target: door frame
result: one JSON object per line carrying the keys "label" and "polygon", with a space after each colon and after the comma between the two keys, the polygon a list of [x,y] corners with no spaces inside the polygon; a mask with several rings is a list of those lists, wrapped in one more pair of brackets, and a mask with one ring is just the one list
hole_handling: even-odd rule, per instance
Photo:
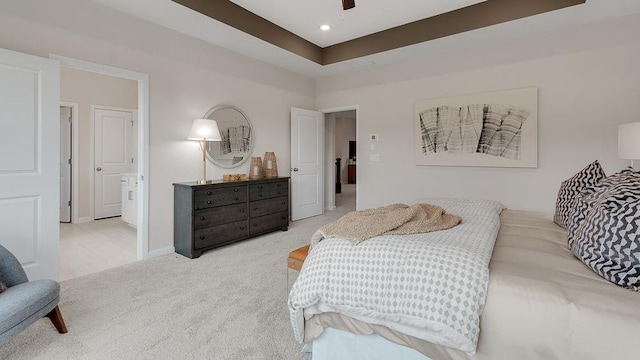
{"label": "door frame", "polygon": [[149,150],[149,75],[134,71],[53,54],[48,57],[59,61],[61,65],[80,70],[137,81],[138,87],[138,107],[137,111],[138,131],[137,156],[138,200],[138,207],[137,216],[138,220],[137,231],[137,259],[142,260],[159,255],[164,255],[164,252],[157,254],[149,254],[149,189],[150,173]]}
{"label": "door frame", "polygon": [[[71,166],[71,223],[80,223],[78,211],[78,202],[79,186],[78,188],[79,178],[78,167],[77,165],[79,154],[78,150],[79,142],[77,127],[78,127],[78,113],[79,103],[60,101],[60,107],[71,107],[71,157],[72,161]],[[82,221],[83,222],[89,221],[88,220]]]}
{"label": "door frame", "polygon": [[[332,168],[335,166],[335,156],[333,155],[331,162],[325,161],[325,180],[330,186],[325,186],[325,193],[327,189],[329,189],[329,204],[325,204],[325,210],[335,210],[335,174]],[[355,110],[356,114],[355,118],[356,126],[356,140],[359,145],[360,144],[359,137],[359,105],[348,105],[344,106],[317,110],[323,114],[325,125],[325,133],[327,128],[326,123],[327,122],[326,115],[339,112]],[[325,154],[331,154],[335,154],[335,141],[331,141],[327,145],[325,140]],[[356,186],[356,210],[359,210],[359,204],[358,191],[359,184],[357,181]],[[358,154],[358,145],[356,145],[356,154]],[[358,170],[356,166],[356,175]],[[328,195],[325,194],[325,200]],[[333,128],[335,131],[335,123]]]}

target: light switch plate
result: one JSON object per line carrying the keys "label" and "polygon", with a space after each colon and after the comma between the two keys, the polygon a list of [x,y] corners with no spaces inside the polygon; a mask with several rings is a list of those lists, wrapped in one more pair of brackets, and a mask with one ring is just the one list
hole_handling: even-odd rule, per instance
{"label": "light switch plate", "polygon": [[370,141],[375,142],[377,142],[379,139],[379,135],[377,134],[370,134]]}

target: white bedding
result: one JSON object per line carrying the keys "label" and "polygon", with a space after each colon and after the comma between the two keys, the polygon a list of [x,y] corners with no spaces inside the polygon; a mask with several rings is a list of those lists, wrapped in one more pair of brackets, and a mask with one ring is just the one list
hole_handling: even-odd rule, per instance
{"label": "white bedding", "polygon": [[[371,325],[340,314],[324,313],[315,316],[305,322],[305,341],[311,341],[320,336],[326,328],[340,329],[353,334],[376,334],[389,341],[415,349],[432,359],[445,360],[569,360],[640,359],[636,340],[640,331],[640,293],[617,286],[600,277],[572,255],[567,246],[566,231],[553,223],[552,214],[507,210],[501,214],[501,226],[490,265],[490,280],[486,304],[481,317],[481,332],[476,354],[472,356],[466,353],[399,333],[383,326]],[[377,359],[390,359],[383,357],[373,357]],[[360,341],[358,335],[354,339]]]}
{"label": "white bedding", "polygon": [[411,235],[379,236],[354,246],[348,240],[332,238],[323,240],[311,251],[289,296],[289,304],[295,337],[299,342],[304,340],[304,320],[321,313],[338,313],[371,324],[381,325],[410,336],[470,353],[475,353],[479,334],[480,316],[484,306],[489,278],[489,263],[500,224],[499,215],[503,208],[499,202],[482,200],[429,199],[424,201],[442,207],[449,213],[463,217],[462,224],[445,231]]}

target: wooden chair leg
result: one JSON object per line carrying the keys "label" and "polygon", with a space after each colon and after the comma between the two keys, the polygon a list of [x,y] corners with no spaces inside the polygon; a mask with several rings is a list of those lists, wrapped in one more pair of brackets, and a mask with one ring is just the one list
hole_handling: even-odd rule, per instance
{"label": "wooden chair leg", "polygon": [[62,316],[60,310],[58,306],[56,306],[53,310],[46,315],[51,321],[58,331],[62,334],[67,333],[67,329]]}

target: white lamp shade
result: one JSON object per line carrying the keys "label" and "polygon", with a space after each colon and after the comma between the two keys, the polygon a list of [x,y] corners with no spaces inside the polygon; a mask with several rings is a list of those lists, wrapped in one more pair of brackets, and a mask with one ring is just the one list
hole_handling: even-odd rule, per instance
{"label": "white lamp shade", "polygon": [[217,124],[216,120],[206,119],[195,119],[193,123],[187,139],[191,140],[195,140],[220,141],[221,139],[220,133]]}
{"label": "white lamp shade", "polygon": [[636,122],[632,123],[622,124],[617,128],[619,129],[618,136],[618,157],[621,159],[636,160],[640,159],[640,122]]}

